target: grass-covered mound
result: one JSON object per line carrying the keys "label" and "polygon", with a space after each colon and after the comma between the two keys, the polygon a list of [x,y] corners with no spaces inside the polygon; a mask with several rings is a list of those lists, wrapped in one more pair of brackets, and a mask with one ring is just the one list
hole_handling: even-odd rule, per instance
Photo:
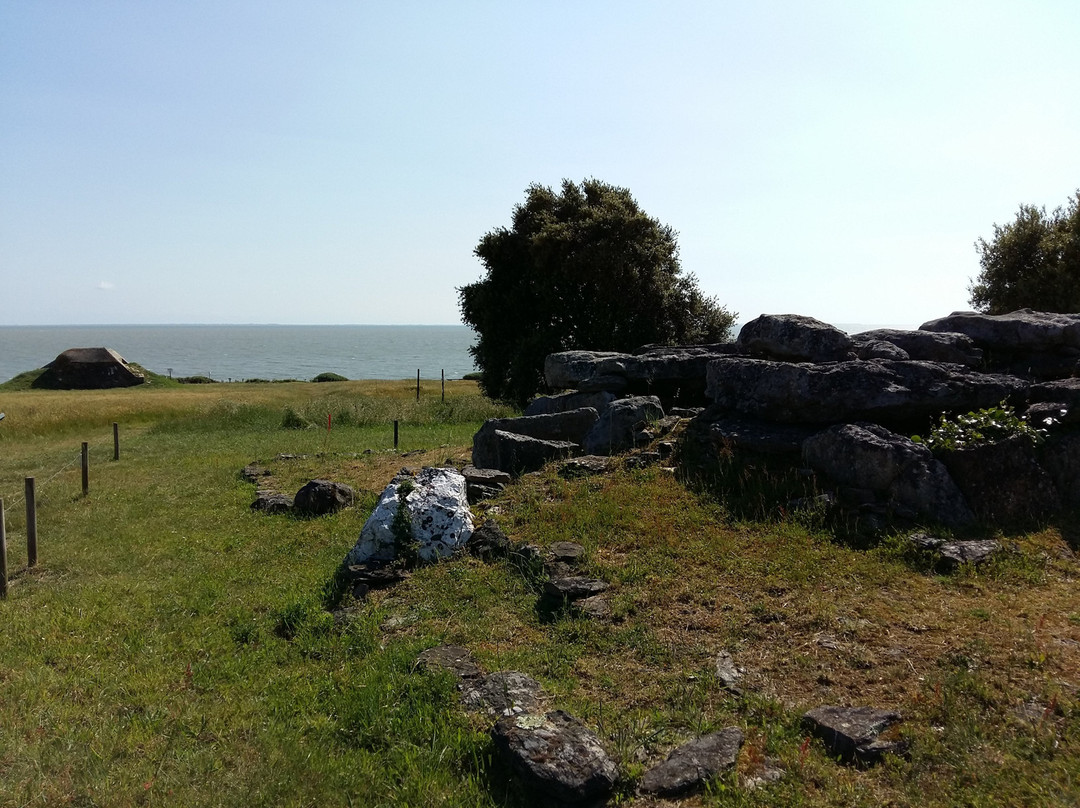
{"label": "grass-covered mound", "polygon": [[[659,805],[633,798],[632,780],[680,740],[734,723],[748,735],[737,771],[685,806],[1073,805],[1080,801],[1080,718],[1077,711],[1080,617],[1076,596],[1078,525],[1056,525],[1003,537],[1011,548],[985,567],[945,575],[896,537],[857,547],[839,540],[810,512],[756,522],[657,467],[565,481],[552,469],[523,479],[494,501],[502,527],[516,542],[576,541],[585,547],[585,571],[610,582],[611,623],[538,607],[538,581],[528,569],[464,558],[416,570],[407,581],[355,603],[334,577],[380,490],[402,465],[465,463],[472,434],[484,418],[500,414],[467,382],[448,382],[445,405],[437,383],[426,384],[417,405],[413,380],[373,383],[228,384],[102,391],[5,393],[0,431],[0,495],[6,503],[12,587],[0,611],[0,805],[396,805],[527,806],[537,804],[496,761],[484,722],[464,714],[449,678],[415,671],[418,651],[448,641],[467,646],[486,670],[518,669],[541,680],[554,708],[570,710],[597,731],[627,777],[617,798],[624,804]],[[901,711],[912,755],[865,771],[838,765],[799,726],[803,710],[824,704],[871,704]],[[329,517],[307,520],[251,513],[254,488],[238,472],[254,459],[271,469],[275,486],[290,494],[313,476],[353,485],[362,504]],[[39,479],[39,566],[26,570],[21,495],[25,475]],[[713,665],[722,649],[746,670],[741,697],[722,689]],[[91,442],[90,496],[82,498],[76,458],[82,440]],[[770,767],[784,770],[782,778],[751,791],[739,784]],[[121,422],[122,460],[112,463],[111,422]],[[286,409],[320,429],[283,429]],[[399,452],[392,451],[392,420],[401,422]]]}

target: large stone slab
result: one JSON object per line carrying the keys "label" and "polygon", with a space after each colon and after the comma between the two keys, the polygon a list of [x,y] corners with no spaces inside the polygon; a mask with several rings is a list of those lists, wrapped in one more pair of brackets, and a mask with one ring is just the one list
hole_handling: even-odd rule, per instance
{"label": "large stone slab", "polygon": [[953,451],[942,451],[938,454],[953,479],[978,517],[987,522],[1011,522],[1032,520],[1052,514],[1060,509],[1061,501],[1051,476],[1039,465],[1035,447],[1028,436],[1014,435],[1003,440]]}
{"label": "large stone slab", "polygon": [[[512,443],[509,447],[501,445],[496,433],[501,432],[527,437],[550,443],[568,442],[579,445],[583,443],[586,435],[599,419],[597,411],[590,407],[549,414],[487,420],[474,436],[472,459],[474,467],[496,469],[512,473],[520,473],[507,453],[522,454],[522,458],[531,450],[525,445],[518,450]],[[546,459],[553,459],[558,453]],[[535,470],[537,466],[525,470]]]}
{"label": "large stone slab", "polygon": [[612,791],[618,775],[617,768],[601,745],[599,738],[576,719],[561,710],[542,715],[526,714],[502,717],[490,732],[497,752],[523,776],[528,786],[537,790],[545,797],[573,805],[605,797]]}
{"label": "large stone slab", "polygon": [[911,511],[946,525],[957,526],[971,523],[975,518],[960,489],[950,476],[946,468],[927,448],[877,425],[863,423],[837,425],[822,431],[806,440],[803,445],[803,457],[809,465],[833,481],[845,486],[871,490],[883,496],[892,506]]}
{"label": "large stone slab", "polygon": [[894,345],[907,353],[909,359],[959,364],[975,367],[983,360],[983,351],[976,347],[972,339],[964,334],[947,332],[889,329],[875,329],[851,335],[856,342],[873,341],[882,341]]}
{"label": "large stone slab", "polygon": [[355,494],[352,488],[346,484],[333,481],[317,479],[310,481],[297,491],[293,499],[293,504],[296,511],[306,515],[323,515],[336,512],[352,505],[355,499]]}
{"label": "large stone slab", "polygon": [[831,325],[807,316],[793,314],[762,315],[743,326],[737,340],[738,347],[750,355],[795,362],[827,362],[854,358],[855,343],[845,332]]}
{"label": "large stone slab", "polygon": [[804,713],[802,723],[807,730],[823,741],[829,753],[847,762],[870,764],[878,761],[886,753],[900,753],[907,747],[901,742],[878,741],[878,735],[901,720],[900,713],[866,706],[857,707],[821,706]]}
{"label": "large stone slab", "polygon": [[572,392],[549,396],[539,396],[530,402],[523,412],[523,416],[546,415],[590,407],[601,413],[616,397],[613,393],[605,391],[596,392]]}
{"label": "large stone slab", "polygon": [[[357,565],[372,561],[388,561],[400,558],[429,562],[449,556],[468,541],[473,531],[473,523],[467,500],[466,483],[463,475],[455,469],[425,467],[414,475],[405,471],[398,474],[382,493],[376,507],[362,529],[358,541],[346,557],[345,565]],[[407,513],[407,519],[399,518],[398,512],[403,503]]]}
{"label": "large stone slab", "polygon": [[928,331],[960,333],[966,335],[979,347],[1010,352],[1028,352],[1049,351],[1060,348],[1080,348],[1080,314],[1065,314],[1022,309],[1001,315],[991,315],[972,312],[955,312],[948,316],[930,321],[920,326],[920,330]]}
{"label": "large stone slab", "polygon": [[822,365],[789,363],[734,357],[711,361],[708,367],[707,394],[717,407],[762,420],[790,423],[836,423],[863,420],[889,423],[918,421],[946,411],[967,411],[996,405],[1003,400],[1022,398],[1029,384],[1013,376],[977,373],[956,365],[918,361],[873,360],[840,362]]}
{"label": "large stone slab", "polygon": [[696,402],[701,398],[706,367],[711,360],[732,354],[739,350],[735,343],[704,346],[680,346],[651,348],[636,354],[601,352],[573,351],[551,354],[545,359],[545,380],[552,389],[573,389],[581,391],[608,391],[614,393],[661,395],[666,399]]}
{"label": "large stone slab", "polygon": [[664,411],[657,396],[640,396],[622,399],[612,402],[586,435],[583,442],[583,448],[586,453],[596,455],[608,455],[617,454],[634,447],[637,426],[643,422],[656,421],[664,417]]}

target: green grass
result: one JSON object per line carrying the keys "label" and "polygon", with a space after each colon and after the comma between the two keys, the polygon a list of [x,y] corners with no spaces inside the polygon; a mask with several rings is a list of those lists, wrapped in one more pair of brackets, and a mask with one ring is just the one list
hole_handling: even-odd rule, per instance
{"label": "green grass", "polygon": [[[337,620],[324,607],[338,600],[334,576],[379,493],[400,466],[466,462],[471,436],[485,416],[501,415],[467,381],[425,390],[418,405],[413,382],[192,385],[102,392],[0,391],[0,494],[7,508],[10,596],[0,603],[0,806],[535,805],[494,758],[485,722],[460,711],[452,681],[413,669],[418,651],[444,641],[465,644],[487,670],[518,668],[543,682],[551,707],[568,709],[597,731],[625,774],[616,799],[626,804],[654,805],[633,795],[633,780],[683,739],[734,724],[748,735],[738,769],[686,806],[1071,805],[1080,802],[1080,623],[1075,602],[1079,566],[1063,536],[1077,534],[1068,524],[1003,538],[1014,547],[988,567],[945,575],[909,552],[898,537],[855,546],[808,518],[757,519],[656,469],[566,481],[551,471],[525,478],[497,500],[499,522],[515,542],[577,541],[586,548],[585,569],[608,580],[615,622],[605,623],[539,607],[536,580],[511,563],[462,558],[419,569],[405,582],[357,604],[346,594]],[[913,754],[866,771],[840,766],[799,729],[801,712],[822,703],[872,704],[901,710]],[[252,514],[253,487],[238,472],[254,460],[272,470],[271,484],[291,494],[311,477],[329,477],[356,487],[361,506],[319,520]],[[40,564],[26,569],[21,483],[28,474],[38,477]],[[742,698],[723,691],[711,671],[721,648],[749,671]],[[785,769],[782,780],[751,791],[740,784],[769,763]],[[83,439],[91,445],[90,495],[81,496],[77,458]],[[111,461],[113,421],[121,423],[121,460]],[[287,409],[311,427],[284,428]],[[402,426],[399,450],[392,449],[392,420]]]}

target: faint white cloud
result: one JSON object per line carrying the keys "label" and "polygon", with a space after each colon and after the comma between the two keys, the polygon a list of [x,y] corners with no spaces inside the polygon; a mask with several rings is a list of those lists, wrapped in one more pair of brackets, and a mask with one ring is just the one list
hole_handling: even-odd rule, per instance
{"label": "faint white cloud", "polygon": [[114,284],[112,282],[101,280],[97,285],[97,289],[106,291],[114,289]]}

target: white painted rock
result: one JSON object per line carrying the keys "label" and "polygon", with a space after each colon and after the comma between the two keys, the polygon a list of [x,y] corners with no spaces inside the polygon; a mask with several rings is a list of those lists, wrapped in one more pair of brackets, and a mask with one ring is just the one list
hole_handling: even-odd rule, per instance
{"label": "white painted rock", "polygon": [[[467,542],[473,532],[473,523],[467,500],[465,477],[455,469],[425,467],[413,476],[407,472],[399,473],[381,495],[378,504],[362,529],[359,539],[346,558],[345,563],[351,565],[374,561],[388,561],[413,554],[420,560],[429,562],[448,556]],[[408,512],[412,547],[399,548],[394,524],[399,509],[399,495],[402,485],[407,485],[404,502]]]}

